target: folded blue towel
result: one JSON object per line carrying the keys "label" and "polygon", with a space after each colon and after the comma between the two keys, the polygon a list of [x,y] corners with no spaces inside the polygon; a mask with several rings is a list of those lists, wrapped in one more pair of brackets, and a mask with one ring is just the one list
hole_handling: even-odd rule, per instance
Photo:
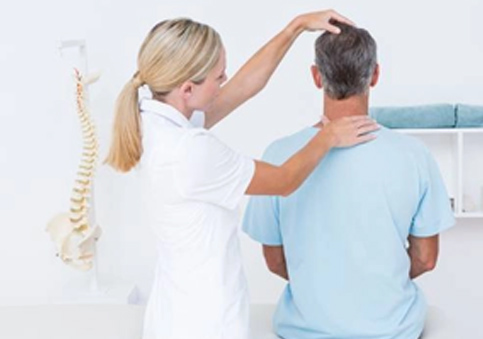
{"label": "folded blue towel", "polygon": [[436,104],[432,105],[411,106],[403,107],[375,107],[370,109],[370,116],[380,124],[388,128],[453,128],[456,124],[455,110],[452,104]]}
{"label": "folded blue towel", "polygon": [[456,128],[471,127],[483,127],[483,106],[476,106],[461,104],[457,104],[455,109],[456,109]]}

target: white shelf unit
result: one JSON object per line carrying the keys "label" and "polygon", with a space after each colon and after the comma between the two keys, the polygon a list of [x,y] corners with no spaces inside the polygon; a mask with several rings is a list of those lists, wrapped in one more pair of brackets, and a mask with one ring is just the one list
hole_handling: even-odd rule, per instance
{"label": "white shelf unit", "polygon": [[452,129],[396,129],[396,131],[419,138],[430,150],[438,163],[439,167],[447,188],[450,198],[454,199],[454,213],[456,218],[483,218],[483,128],[456,128]]}

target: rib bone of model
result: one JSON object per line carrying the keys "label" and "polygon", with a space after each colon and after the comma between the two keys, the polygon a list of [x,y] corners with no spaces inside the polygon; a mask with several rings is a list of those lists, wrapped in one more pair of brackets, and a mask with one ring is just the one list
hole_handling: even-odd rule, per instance
{"label": "rib bone of model", "polygon": [[83,138],[83,149],[80,163],[76,177],[70,200],[70,212],[58,214],[48,223],[47,230],[56,246],[57,254],[63,262],[75,268],[86,271],[92,268],[95,251],[95,244],[101,234],[101,230],[99,226],[94,224],[93,211],[89,204],[91,200],[90,194],[92,190],[93,181],[98,154],[98,144],[95,127],[86,106],[85,99],[85,86],[97,80],[98,76],[94,77],[91,81],[85,81],[79,71],[75,69],[76,93],[76,106],[81,125]]}

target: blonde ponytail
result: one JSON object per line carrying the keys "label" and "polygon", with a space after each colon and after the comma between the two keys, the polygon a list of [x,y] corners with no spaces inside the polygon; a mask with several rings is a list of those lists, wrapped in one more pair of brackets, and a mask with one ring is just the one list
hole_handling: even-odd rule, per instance
{"label": "blonde ponytail", "polygon": [[127,172],[139,162],[143,152],[142,145],[141,120],[138,103],[138,90],[140,86],[146,84],[155,96],[163,96],[169,93],[175,88],[187,81],[201,83],[218,62],[222,47],[221,37],[213,28],[186,18],[161,21],[151,30],[141,46],[138,56],[138,70],[130,81],[125,85],[116,102],[111,147],[105,163],[122,172]]}
{"label": "blonde ponytail", "polygon": [[140,160],[142,153],[142,144],[141,123],[138,100],[138,89],[143,84],[139,77],[138,72],[124,87],[117,99],[115,107],[115,114],[112,132],[112,138],[110,150],[105,162],[108,165],[121,172],[127,172],[135,166]]}

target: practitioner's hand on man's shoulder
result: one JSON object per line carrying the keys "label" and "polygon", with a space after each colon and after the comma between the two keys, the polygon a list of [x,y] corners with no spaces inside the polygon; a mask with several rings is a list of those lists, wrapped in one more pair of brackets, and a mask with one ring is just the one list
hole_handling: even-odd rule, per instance
{"label": "practitioner's hand on man's shoulder", "polygon": [[380,127],[376,122],[367,116],[350,116],[331,121],[324,125],[323,131],[329,135],[331,147],[349,147],[375,139],[375,135],[371,133],[379,129]]}

